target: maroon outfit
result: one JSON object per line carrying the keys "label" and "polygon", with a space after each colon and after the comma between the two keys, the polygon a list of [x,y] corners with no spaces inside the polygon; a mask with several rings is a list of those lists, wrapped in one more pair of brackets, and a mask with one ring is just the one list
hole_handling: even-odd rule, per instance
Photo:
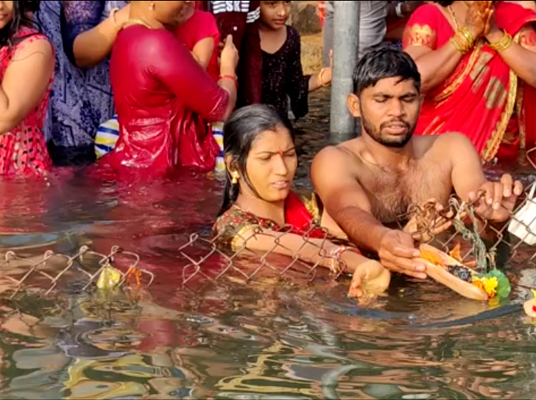
{"label": "maroon outfit", "polygon": [[219,121],[223,119],[229,100],[229,94],[215,83],[194,59],[187,48],[169,31],[162,29],[150,29],[141,25],[134,25],[120,30],[113,48],[110,67],[110,76],[120,128],[120,135],[115,149],[102,158],[101,162],[111,165],[115,169],[142,170],[145,176],[161,175],[177,166],[195,167],[204,170],[213,170],[219,149],[217,143],[196,114],[208,122]]}
{"label": "maroon outfit", "polygon": [[202,2],[197,2],[198,6],[210,12],[216,17],[222,40],[224,40],[230,33],[233,37],[233,41],[239,52],[240,61],[237,71],[239,82],[238,100],[237,105],[242,106],[261,102],[262,80],[262,55],[260,43],[259,29],[260,5],[260,1],[206,1]]}

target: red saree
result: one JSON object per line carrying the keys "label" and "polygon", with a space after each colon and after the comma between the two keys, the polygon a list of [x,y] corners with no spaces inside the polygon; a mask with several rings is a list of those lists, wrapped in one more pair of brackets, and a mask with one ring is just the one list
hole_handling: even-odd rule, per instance
{"label": "red saree", "polygon": [[[481,38],[471,52],[466,54],[452,74],[439,86],[426,93],[415,134],[434,135],[449,132],[460,132],[470,138],[485,162],[496,158],[512,158],[516,156],[519,148],[529,148],[536,144],[536,121],[528,117],[536,112],[536,90],[524,84],[502,59],[498,53],[492,49]],[[425,45],[435,50],[442,47],[456,33],[439,8],[431,3],[418,8],[411,17],[404,32],[403,47]],[[518,43],[519,31],[529,22],[536,21],[536,13],[513,3],[502,1],[496,3],[496,25],[511,34]]]}

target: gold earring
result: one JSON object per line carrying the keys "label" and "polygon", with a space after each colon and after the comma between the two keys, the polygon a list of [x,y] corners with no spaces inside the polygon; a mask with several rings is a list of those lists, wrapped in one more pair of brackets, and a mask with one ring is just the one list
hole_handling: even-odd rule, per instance
{"label": "gold earring", "polygon": [[232,184],[236,184],[238,183],[239,175],[239,174],[235,172],[235,173],[232,174]]}
{"label": "gold earring", "polygon": [[155,8],[155,3],[151,3],[150,7],[149,8],[150,10],[154,10]]}

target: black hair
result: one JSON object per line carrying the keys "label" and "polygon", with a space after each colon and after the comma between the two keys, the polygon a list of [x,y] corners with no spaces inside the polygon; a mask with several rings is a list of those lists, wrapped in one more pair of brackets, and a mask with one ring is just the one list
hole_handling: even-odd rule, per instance
{"label": "black hair", "polygon": [[[453,1],[434,1],[434,3],[436,3],[444,7],[446,7],[450,6],[455,2]],[[496,3],[496,1],[493,1],[493,3]]]}
{"label": "black hair", "polygon": [[363,55],[363,56],[358,62],[354,71],[353,77],[354,93],[359,96],[364,89],[375,86],[378,81],[388,78],[400,77],[400,81],[413,80],[416,89],[420,92],[421,81],[421,77],[417,67],[411,56],[399,49],[389,44],[382,44],[373,48]]}
{"label": "black hair", "polygon": [[[290,122],[286,116],[281,114],[275,107],[268,105],[255,104],[241,108],[233,113],[227,121],[224,126],[223,134],[224,138],[224,154],[226,158],[231,157],[230,166],[233,171],[238,171],[248,186],[255,192],[255,190],[250,183],[246,169],[247,159],[254,141],[258,138],[259,134],[265,131],[274,131],[279,127],[284,127],[290,132],[291,138],[294,144],[295,140],[294,131]],[[226,174],[226,178],[223,203],[220,211],[219,216],[229,209],[237,199],[239,192],[239,187],[238,183],[234,184],[232,182],[231,172],[228,167]]]}
{"label": "black hair", "polygon": [[13,1],[13,17],[9,24],[0,30],[0,47],[9,46],[13,46],[22,41],[33,34],[15,38],[15,36],[19,31],[21,27],[36,28],[36,23],[29,17],[28,13],[34,13],[38,11],[40,1]]}

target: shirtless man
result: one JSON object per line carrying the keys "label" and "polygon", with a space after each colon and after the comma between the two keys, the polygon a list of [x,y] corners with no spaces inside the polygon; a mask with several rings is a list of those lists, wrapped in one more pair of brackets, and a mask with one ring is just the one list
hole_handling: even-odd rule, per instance
{"label": "shirtless man", "polygon": [[462,134],[448,133],[437,136],[413,136],[420,109],[420,75],[416,65],[409,55],[397,49],[383,46],[368,53],[359,61],[354,74],[354,93],[348,96],[347,105],[353,116],[361,118],[362,136],[333,147],[326,147],[313,160],[311,175],[315,189],[322,201],[328,216],[323,220],[324,226],[342,229],[349,239],[360,248],[378,254],[381,263],[388,269],[422,279],[427,278],[425,267],[415,259],[419,254],[412,234],[391,227],[400,215],[406,213],[410,204],[422,204],[433,198],[441,205],[446,205],[453,191],[463,200],[475,201],[478,190],[485,190],[485,195],[476,205],[475,211],[492,223],[507,221],[518,197],[524,191],[521,182],[513,182],[511,175],[504,175],[499,182],[489,182],[485,178],[479,157],[471,142]]}

